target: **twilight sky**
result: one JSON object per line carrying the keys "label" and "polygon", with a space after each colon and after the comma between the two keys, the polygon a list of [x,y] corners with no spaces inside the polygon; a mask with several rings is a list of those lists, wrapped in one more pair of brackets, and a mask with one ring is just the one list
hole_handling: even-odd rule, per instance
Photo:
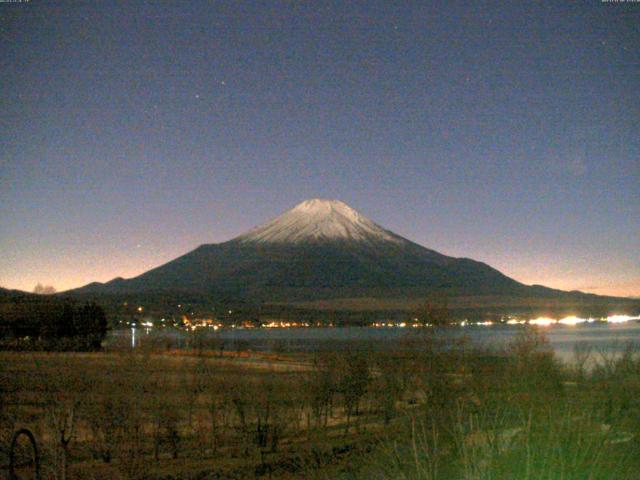
{"label": "twilight sky", "polygon": [[640,295],[640,3],[604,3],[599,0],[527,2],[266,1],[58,2],[35,0],[0,4],[0,287],[31,290],[38,281],[62,290],[119,276],[132,277],[203,244],[225,241],[311,197],[338,198],[390,230],[442,253],[484,261],[522,282],[603,294]]}

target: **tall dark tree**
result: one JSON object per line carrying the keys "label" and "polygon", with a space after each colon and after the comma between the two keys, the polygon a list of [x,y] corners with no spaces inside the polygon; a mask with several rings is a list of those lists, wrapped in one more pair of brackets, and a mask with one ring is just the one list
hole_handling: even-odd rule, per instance
{"label": "tall dark tree", "polygon": [[101,342],[107,334],[107,320],[104,310],[99,306],[94,303],[89,303],[77,310],[73,323],[75,336],[82,338],[86,341],[87,348],[92,349],[99,349]]}

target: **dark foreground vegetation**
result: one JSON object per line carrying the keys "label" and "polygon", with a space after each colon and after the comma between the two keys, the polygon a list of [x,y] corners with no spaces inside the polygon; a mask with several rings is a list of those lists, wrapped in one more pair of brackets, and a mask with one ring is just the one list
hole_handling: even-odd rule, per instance
{"label": "dark foreground vegetation", "polygon": [[[342,352],[305,355],[222,352],[200,343],[197,349],[186,351],[151,349],[134,353],[121,350],[85,353],[0,352],[0,467],[6,466],[11,433],[24,426],[33,432],[40,446],[42,478],[167,479],[261,478],[372,479],[640,479],[640,360],[632,348],[617,358],[599,352],[577,351],[572,367],[559,365],[536,333],[524,330],[521,337],[502,352],[481,351],[464,342],[442,345],[427,332],[420,332],[407,344],[386,352]],[[599,360],[588,369],[589,356]],[[28,450],[17,452],[27,459]]]}
{"label": "dark foreground vegetation", "polygon": [[0,350],[55,350],[90,351],[99,350],[107,332],[107,320],[104,310],[95,303],[80,304],[72,300],[58,298],[48,295],[35,295],[22,292],[5,292],[0,292]]}

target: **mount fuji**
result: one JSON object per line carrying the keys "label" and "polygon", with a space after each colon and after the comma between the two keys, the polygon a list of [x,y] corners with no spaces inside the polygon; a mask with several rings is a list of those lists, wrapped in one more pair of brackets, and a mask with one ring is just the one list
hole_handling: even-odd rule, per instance
{"label": "mount fuji", "polygon": [[283,304],[322,309],[404,309],[428,295],[436,294],[488,306],[513,305],[526,299],[535,299],[535,303],[584,304],[607,298],[578,292],[564,292],[540,286],[527,286],[478,261],[447,256],[419,245],[380,226],[339,200],[312,199],[303,202],[274,219],[226,242],[215,244],[205,244],[182,256],[131,279],[118,278],[106,283],[93,283],[63,294],[104,299],[181,299],[185,302],[212,303],[222,298],[258,304]]}

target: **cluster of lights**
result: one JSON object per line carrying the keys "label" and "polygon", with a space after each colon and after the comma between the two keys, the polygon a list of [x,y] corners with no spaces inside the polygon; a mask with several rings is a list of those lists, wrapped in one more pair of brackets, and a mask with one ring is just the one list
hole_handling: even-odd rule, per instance
{"label": "cluster of lights", "polygon": [[490,326],[494,324],[494,322],[490,321],[485,321],[481,322],[477,322],[476,324],[482,326]]}
{"label": "cluster of lights", "polygon": [[470,325],[485,326],[489,326],[494,325],[494,321],[485,321],[470,323],[467,319],[460,321],[459,325],[463,327]]}
{"label": "cluster of lights", "polygon": [[526,321],[522,320],[509,320],[507,324],[521,324],[528,323],[529,325],[542,326],[548,326],[558,324],[562,325],[573,326],[584,323],[593,323],[597,321],[607,323],[623,323],[635,320],[640,320],[640,316],[618,315],[612,315],[607,317],[603,317],[598,319],[590,317],[591,318],[583,318],[575,316],[569,316],[559,319],[555,319],[547,317],[540,317]]}
{"label": "cluster of lights", "polygon": [[261,326],[264,328],[304,328],[312,326],[307,322],[285,321],[272,321]]}
{"label": "cluster of lights", "polygon": [[482,327],[489,327],[495,323],[490,320],[487,320],[483,322],[475,322],[471,323],[465,318],[464,320],[460,322],[460,326],[462,327],[466,327],[468,325],[479,325]]}
{"label": "cluster of lights", "polygon": [[593,318],[582,318],[574,316],[569,316],[563,318],[559,320],[558,321],[559,324],[568,325],[575,325],[583,323],[592,323],[596,320]]}
{"label": "cluster of lights", "polygon": [[549,326],[556,323],[558,321],[557,320],[547,317],[539,317],[534,319],[530,319],[528,322],[529,325],[542,326]]}
{"label": "cluster of lights", "polygon": [[[547,317],[539,317],[527,320],[516,318],[509,318],[505,323],[509,325],[528,325],[545,327],[553,325],[558,325],[573,326],[585,323],[603,322],[604,323],[623,323],[635,320],[640,320],[640,316],[618,315],[612,315],[607,317],[597,318],[590,317],[585,318],[574,316],[569,316],[558,319]],[[372,327],[379,328],[403,328],[408,326],[416,328],[424,326],[432,326],[428,324],[423,325],[414,321],[413,323],[399,322],[376,322],[371,324]],[[491,326],[505,321],[498,322],[490,321],[471,322],[466,319],[457,324],[462,327],[471,325],[480,326]]]}
{"label": "cluster of lights", "polygon": [[375,322],[370,325],[375,328],[403,328],[410,327],[417,328],[421,326],[419,323],[415,322],[411,323],[403,322]]}
{"label": "cluster of lights", "polygon": [[614,315],[606,318],[607,323],[622,323],[627,322],[631,320],[640,320],[640,316],[632,317],[625,315]]}
{"label": "cluster of lights", "polygon": [[[611,315],[606,317],[596,318],[585,318],[572,316],[556,319],[549,317],[539,317],[528,320],[510,317],[506,322],[500,321],[510,325],[528,325],[544,327],[555,325],[575,326],[580,324],[597,322],[617,324],[636,320],[640,320],[640,316],[618,315]],[[196,319],[190,320],[187,316],[183,316],[182,322],[185,329],[193,331],[200,328],[210,328],[216,331],[223,327],[223,324],[212,319]],[[326,326],[333,328],[333,324],[326,325],[319,323],[314,324],[304,321],[291,321],[273,320],[268,323],[262,324],[262,328],[296,328],[321,327]],[[421,324],[415,319],[411,322],[397,322],[391,321],[375,322],[370,325],[375,328],[410,328],[431,327],[430,323]],[[458,325],[464,327],[469,325],[484,326],[491,326],[497,323],[493,321],[470,322],[465,318]],[[256,326],[250,322],[243,322],[239,325],[233,324],[228,326],[232,328],[252,328]],[[148,320],[140,323],[141,327],[150,328],[155,327],[152,321]],[[136,328],[136,323],[127,321],[126,324]],[[163,328],[167,319],[161,318]],[[143,307],[138,307],[138,311],[142,311]],[[174,322],[174,327],[179,325]],[[119,323],[124,323],[121,319]]]}
{"label": "cluster of lights", "polygon": [[221,328],[223,324],[214,320],[209,318],[199,319],[198,318],[191,320],[185,315],[182,320],[184,325],[186,329],[193,331],[200,328],[208,328],[212,329],[216,331]]}
{"label": "cluster of lights", "polygon": [[526,320],[516,319],[509,319],[506,323],[509,325],[514,325],[525,324],[527,323]]}

